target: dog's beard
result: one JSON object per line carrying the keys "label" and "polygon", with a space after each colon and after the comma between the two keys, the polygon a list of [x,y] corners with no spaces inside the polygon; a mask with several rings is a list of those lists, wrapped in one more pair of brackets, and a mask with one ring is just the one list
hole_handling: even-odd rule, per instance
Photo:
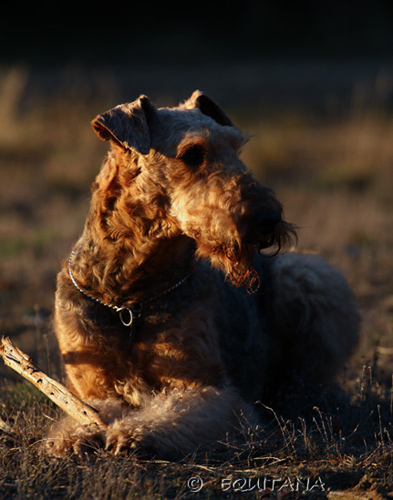
{"label": "dog's beard", "polygon": [[260,285],[259,277],[253,266],[255,255],[259,252],[271,257],[276,255],[280,252],[289,248],[296,239],[296,232],[294,226],[286,222],[282,221],[277,227],[274,232],[266,236],[260,235],[258,244],[242,244],[240,238],[229,243],[223,244],[210,241],[206,242],[198,238],[196,256],[210,261],[213,266],[223,271],[230,282],[237,287],[244,287],[251,293],[256,292]]}
{"label": "dog's beard", "polygon": [[214,267],[223,271],[225,275],[231,283],[237,287],[245,287],[251,292],[255,292],[259,286],[259,278],[257,273],[253,267],[253,260],[257,247],[249,245],[242,247],[236,242],[230,246],[228,246],[197,241],[197,257],[209,260]]}
{"label": "dog's beard", "polygon": [[256,250],[255,246],[248,245],[243,247],[241,253],[233,249],[225,249],[225,258],[223,263],[226,267],[226,273],[231,283],[238,287],[244,287],[251,293],[256,292],[260,285],[259,277],[253,266],[254,257]]}

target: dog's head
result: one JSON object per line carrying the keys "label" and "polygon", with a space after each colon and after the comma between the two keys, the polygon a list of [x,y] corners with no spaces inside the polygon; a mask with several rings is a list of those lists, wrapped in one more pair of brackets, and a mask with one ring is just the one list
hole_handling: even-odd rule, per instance
{"label": "dog's head", "polygon": [[[145,95],[131,103],[120,105],[95,118],[91,124],[101,140],[111,140],[115,156],[122,158],[116,163],[123,171],[118,173],[117,185],[123,185],[119,192],[130,189],[129,195],[135,199],[127,201],[153,206],[159,198],[160,210],[155,212],[155,226],[160,223],[165,230],[165,236],[181,233],[196,241],[196,256],[210,260],[213,265],[223,270],[235,285],[254,286],[257,280],[252,262],[256,251],[270,247],[283,248],[295,237],[294,227],[283,220],[282,206],[271,190],[260,185],[239,159],[239,152],[246,139],[217,104],[197,90],[187,101],[175,108],[156,108]],[[112,209],[116,210],[116,200],[112,200]]]}

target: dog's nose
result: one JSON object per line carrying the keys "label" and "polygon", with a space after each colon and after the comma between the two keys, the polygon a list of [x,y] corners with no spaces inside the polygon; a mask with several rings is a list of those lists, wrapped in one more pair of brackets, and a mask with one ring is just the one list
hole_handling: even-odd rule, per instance
{"label": "dog's nose", "polygon": [[280,212],[275,210],[265,210],[256,214],[244,221],[243,243],[252,244],[261,244],[261,239],[264,241],[271,236],[275,228],[282,220]]}
{"label": "dog's nose", "polygon": [[272,232],[275,228],[282,220],[281,213],[278,211],[271,210],[273,211],[262,212],[258,217],[258,221],[257,222],[259,230],[264,234],[268,234]]}

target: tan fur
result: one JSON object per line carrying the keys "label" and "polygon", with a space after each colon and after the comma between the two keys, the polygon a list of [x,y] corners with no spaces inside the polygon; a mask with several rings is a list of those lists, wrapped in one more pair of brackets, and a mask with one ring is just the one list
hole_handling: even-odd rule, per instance
{"label": "tan fur", "polygon": [[[176,108],[156,108],[146,96],[97,116],[92,124],[99,137],[110,142],[112,147],[93,185],[91,206],[82,236],[75,245],[71,263],[72,276],[80,289],[72,282],[67,261],[59,274],[55,308],[56,332],[64,361],[68,385],[77,395],[97,408],[110,426],[106,436],[81,426],[68,417],[52,430],[47,449],[56,454],[103,445],[117,453],[131,450],[160,457],[177,459],[220,441],[237,426],[241,414],[251,423],[258,422],[252,403],[263,398],[274,388],[298,377],[317,383],[331,381],[357,344],[358,320],[352,293],[344,279],[320,259],[289,254],[269,259],[259,255],[258,249],[276,246],[279,250],[295,237],[294,227],[283,220],[281,205],[272,191],[257,182],[237,156],[245,138],[219,107],[204,94],[196,91],[190,99]],[[121,323],[118,313],[108,306],[128,306],[141,313],[131,331]]]}

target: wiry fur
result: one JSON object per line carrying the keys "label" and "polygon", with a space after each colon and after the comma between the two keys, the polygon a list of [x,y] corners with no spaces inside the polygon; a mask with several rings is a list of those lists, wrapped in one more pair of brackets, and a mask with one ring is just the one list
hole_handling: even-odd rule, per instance
{"label": "wiry fur", "polygon": [[[110,426],[105,436],[65,418],[51,433],[47,448],[57,454],[103,444],[116,453],[129,450],[166,458],[178,458],[223,439],[237,424],[242,413],[249,422],[257,422],[252,405],[283,385],[299,378],[315,383],[330,382],[356,346],[358,335],[358,318],[352,293],[342,276],[317,257],[290,253],[270,258],[262,257],[257,250],[273,246],[280,250],[295,237],[294,227],[282,219],[282,207],[272,191],[257,182],[239,159],[238,154],[245,138],[216,104],[200,92],[195,92],[190,99],[176,108],[156,109],[147,97],[142,96],[135,102],[119,106],[97,117],[92,123],[98,136],[111,142],[112,147],[93,186],[91,206],[82,236],[75,246],[71,265],[73,277],[84,292],[107,304],[137,308],[142,303],[142,312],[130,339],[130,329],[122,325],[116,312],[81,293],[72,282],[66,263],[59,275],[55,309],[56,331],[70,389],[100,411]],[[163,294],[188,274],[188,279],[179,287]]]}

